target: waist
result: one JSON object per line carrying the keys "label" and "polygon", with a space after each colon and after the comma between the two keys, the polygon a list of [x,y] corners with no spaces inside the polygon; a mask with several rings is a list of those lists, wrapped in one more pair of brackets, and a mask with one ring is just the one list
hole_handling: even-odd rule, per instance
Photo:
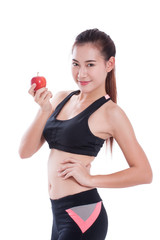
{"label": "waist", "polygon": [[50,199],[52,204],[52,208],[58,211],[58,209],[68,208],[73,207],[80,205],[84,205],[89,204],[96,203],[102,200],[96,188],[95,188],[88,190],[84,191],[74,194],[70,195],[57,199]]}
{"label": "waist", "polygon": [[84,191],[92,189],[81,185],[72,177],[69,178],[64,180],[59,177],[55,177],[53,176],[48,178],[49,180],[49,195],[51,199],[55,200],[66,196],[75,194]]}

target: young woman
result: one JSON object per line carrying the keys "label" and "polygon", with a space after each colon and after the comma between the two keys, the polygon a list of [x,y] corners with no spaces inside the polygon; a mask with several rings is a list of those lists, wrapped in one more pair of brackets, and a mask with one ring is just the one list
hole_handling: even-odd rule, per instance
{"label": "young woman", "polygon": [[[51,101],[52,93],[46,88],[42,88],[35,92],[34,89],[36,85],[32,85],[29,92],[34,98],[35,102],[39,104],[40,108],[34,121],[22,139],[20,147],[20,154],[21,158],[28,158],[38,151],[45,141],[47,141],[51,150],[48,162],[48,177],[49,195],[51,200],[53,215],[53,223],[51,240],[104,240],[107,234],[108,222],[107,214],[97,188],[122,188],[140,184],[152,183],[152,171],[147,158],[143,150],[137,141],[131,124],[125,113],[116,103],[116,85],[114,69],[115,69],[115,45],[111,38],[105,33],[96,29],[91,29],[85,31],[78,35],[72,49],[72,73],[74,80],[77,84],[79,90],[73,91],[64,91],[57,93]],[[128,163],[129,168],[109,175],[91,175],[90,172],[91,163],[97,155],[104,142],[109,140],[112,150],[113,138],[117,141]]]}

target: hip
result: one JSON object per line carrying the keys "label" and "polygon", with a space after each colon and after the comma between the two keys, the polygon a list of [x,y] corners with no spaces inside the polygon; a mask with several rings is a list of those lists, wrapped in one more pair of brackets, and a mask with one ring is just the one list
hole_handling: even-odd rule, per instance
{"label": "hip", "polygon": [[[90,190],[84,191],[76,194],[70,195],[58,199],[52,200],[51,198],[51,203],[53,215],[53,228],[52,235],[52,239],[56,239],[61,235],[70,236],[70,239],[85,239],[99,240],[103,239],[104,240],[107,233],[108,225],[108,218],[107,213],[103,204],[103,202],[96,188]],[[53,236],[58,236],[55,238]],[[76,236],[76,238],[72,236]]]}

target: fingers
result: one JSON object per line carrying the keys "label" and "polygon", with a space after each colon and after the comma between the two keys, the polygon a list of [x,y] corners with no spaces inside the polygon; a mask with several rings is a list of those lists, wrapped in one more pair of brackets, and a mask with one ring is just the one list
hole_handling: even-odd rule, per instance
{"label": "fingers", "polygon": [[65,179],[71,176],[72,175],[70,175],[73,170],[76,166],[76,163],[66,163],[66,164],[62,166],[62,167],[57,170],[58,174],[59,177],[63,177]]}
{"label": "fingers", "polygon": [[54,96],[52,94],[49,90],[44,99],[44,100],[48,100],[47,101]]}
{"label": "fingers", "polygon": [[89,164],[87,165],[80,160],[72,158],[72,157],[68,158],[67,158],[62,161],[61,164],[65,164],[66,166],[67,163],[71,163],[72,165],[75,164],[79,164],[87,168],[90,168],[91,166],[91,164]]}
{"label": "fingers", "polygon": [[36,91],[35,92],[36,84],[35,82],[34,85],[33,83],[28,91],[28,93],[32,95],[33,97],[36,96],[40,96],[44,91],[48,90],[48,89],[44,87],[39,89]]}
{"label": "fingers", "polygon": [[58,172],[58,176],[60,177],[63,177],[67,175],[67,174],[72,172],[73,168],[68,168],[63,171],[61,172]]}
{"label": "fingers", "polygon": [[36,91],[35,90],[36,86],[35,82],[34,85],[33,83],[28,92],[28,93],[34,97],[35,102],[40,103],[44,101],[47,102],[51,97],[52,99],[52,94],[49,90],[48,92],[48,89],[44,87],[45,88],[41,88]]}
{"label": "fingers", "polygon": [[91,167],[91,166],[90,162],[87,166],[86,164],[86,167],[89,171]]}
{"label": "fingers", "polygon": [[39,89],[35,92],[34,93],[34,97],[36,102],[42,95],[43,97],[43,95],[48,89],[44,87]]}
{"label": "fingers", "polygon": [[70,168],[74,166],[73,162],[71,165],[71,163],[67,163],[69,164],[66,164],[62,167],[57,170],[57,172],[62,172],[66,170],[68,168]]}
{"label": "fingers", "polygon": [[36,83],[34,83],[34,85],[33,83],[28,91],[28,93],[34,97],[35,93],[35,90],[34,90],[36,87]]}
{"label": "fingers", "polygon": [[42,110],[42,111],[46,112],[50,112],[51,113],[53,109],[51,102],[49,101],[52,96],[52,94],[49,90],[48,92],[48,88],[44,87],[39,89],[35,91],[36,84],[32,84],[32,85],[29,90],[28,93],[33,97],[35,102],[40,105],[40,106]]}
{"label": "fingers", "polygon": [[34,100],[38,103],[40,104],[46,100],[46,98],[49,99],[52,97],[52,93],[50,91],[49,92],[47,88],[42,88],[44,89],[40,88],[42,89],[37,90],[34,96]]}
{"label": "fingers", "polygon": [[58,172],[58,177],[61,177],[62,179],[66,179],[70,177],[73,177],[74,171],[75,170],[72,164],[72,167],[69,167],[65,169],[62,171],[63,170],[59,171]]}
{"label": "fingers", "polygon": [[64,180],[69,178],[72,177],[73,177],[73,175],[71,171],[70,171],[67,173],[66,174],[63,178]]}
{"label": "fingers", "polygon": [[76,159],[74,159],[70,157],[71,158],[67,158],[65,159],[60,163],[64,164],[68,162],[73,163],[81,163],[81,161]]}

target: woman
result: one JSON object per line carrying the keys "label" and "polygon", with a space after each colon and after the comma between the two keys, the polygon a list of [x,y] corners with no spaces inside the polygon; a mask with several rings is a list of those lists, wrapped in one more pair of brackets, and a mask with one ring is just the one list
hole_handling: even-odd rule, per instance
{"label": "woman", "polygon": [[[40,109],[34,121],[22,139],[20,147],[20,154],[21,158],[28,158],[38,151],[45,141],[47,141],[51,150],[48,162],[48,173],[49,195],[51,200],[53,215],[53,223],[51,240],[77,240],[81,239],[90,240],[104,240],[107,234],[108,222],[107,214],[97,188],[120,188],[143,184],[151,183],[152,179],[152,171],[146,155],[137,141],[131,124],[124,112],[116,103],[115,58],[115,46],[113,41],[107,34],[96,29],[91,29],[85,31],[78,35],[72,49],[72,75],[79,89],[76,91],[65,91],[57,93],[51,102],[52,94],[47,88],[42,88],[35,92],[34,89],[36,85],[32,85],[29,92],[40,106]],[[109,140],[112,150],[113,138],[117,141],[128,163],[129,168],[109,175],[91,175],[90,172],[91,163],[97,155],[104,142]]]}

